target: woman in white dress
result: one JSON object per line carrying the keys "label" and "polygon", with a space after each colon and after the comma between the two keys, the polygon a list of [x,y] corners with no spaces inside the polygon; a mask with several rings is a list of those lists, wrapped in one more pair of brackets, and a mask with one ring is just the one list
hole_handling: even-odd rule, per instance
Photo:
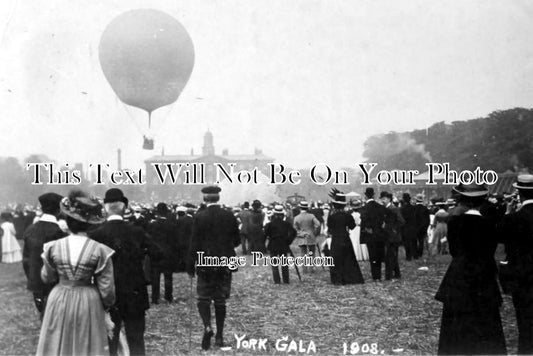
{"label": "woman in white dress", "polygon": [[1,263],[14,263],[22,261],[22,253],[21,248],[16,238],[16,231],[13,223],[12,222],[13,218],[10,212],[4,212],[0,214],[0,226],[3,231],[3,235],[1,239],[2,249],[2,256]]}
{"label": "woman in white dress", "polygon": [[368,261],[369,258],[368,251],[366,244],[360,244],[360,227],[361,221],[360,214],[358,211],[362,206],[362,201],[352,201],[352,215],[356,223],[356,228],[350,231],[350,239],[351,239],[357,261]]}

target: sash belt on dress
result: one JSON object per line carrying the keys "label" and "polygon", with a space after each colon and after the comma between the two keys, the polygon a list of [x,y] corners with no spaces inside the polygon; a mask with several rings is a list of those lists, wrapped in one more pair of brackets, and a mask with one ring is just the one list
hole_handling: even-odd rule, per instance
{"label": "sash belt on dress", "polygon": [[67,286],[75,287],[86,286],[91,286],[92,284],[91,280],[72,280],[60,278],[59,283],[60,285]]}

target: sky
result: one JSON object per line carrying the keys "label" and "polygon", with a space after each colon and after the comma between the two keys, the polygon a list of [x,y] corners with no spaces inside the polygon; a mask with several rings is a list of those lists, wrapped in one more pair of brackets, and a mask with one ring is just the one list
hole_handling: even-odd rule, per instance
{"label": "sky", "polygon": [[[140,169],[145,159],[164,150],[166,154],[188,154],[192,150],[200,153],[204,133],[209,129],[213,134],[217,154],[227,147],[230,154],[252,154],[256,147],[279,162],[295,168],[309,167],[320,161],[334,167],[352,167],[363,160],[363,142],[371,134],[420,129],[441,121],[466,120],[485,116],[495,110],[533,106],[533,1],[504,0],[478,1],[377,0],[229,0],[111,0],[98,2],[90,0],[54,0],[42,1],[2,0],[0,4],[0,121],[2,125],[0,156],[24,157],[36,153],[45,154],[60,163],[93,162],[116,164],[116,149],[122,149],[124,166]],[[138,8],[151,8],[163,11],[174,17],[186,28],[194,44],[195,60],[192,75],[176,103],[153,112],[155,151],[142,150],[142,133],[147,129],[147,114],[141,110],[122,104],[103,75],[98,56],[99,40],[106,26],[121,13]]]}

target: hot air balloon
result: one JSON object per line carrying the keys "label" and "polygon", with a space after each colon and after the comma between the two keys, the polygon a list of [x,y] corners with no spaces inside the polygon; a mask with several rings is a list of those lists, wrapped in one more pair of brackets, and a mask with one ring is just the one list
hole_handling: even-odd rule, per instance
{"label": "hot air balloon", "polygon": [[[117,96],[123,103],[146,111],[148,115],[148,128],[151,127],[152,112],[158,108],[175,103],[190,77],[194,64],[194,50],[191,38],[185,29],[175,18],[161,11],[150,9],[138,9],[123,13],[110,22],[104,31],[100,40],[99,49],[99,59],[104,75]],[[151,149],[146,144],[150,139],[145,137],[145,148]]]}

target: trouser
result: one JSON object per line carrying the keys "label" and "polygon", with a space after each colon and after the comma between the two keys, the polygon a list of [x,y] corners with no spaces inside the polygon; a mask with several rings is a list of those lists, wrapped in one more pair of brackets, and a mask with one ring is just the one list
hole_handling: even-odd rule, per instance
{"label": "trouser", "polygon": [[247,245],[248,243],[248,239],[247,235],[241,232],[240,234],[242,250],[243,255],[247,255],[248,253]]}
{"label": "trouser", "polygon": [[414,257],[415,259],[417,245],[416,247],[416,238],[414,237],[404,238],[404,245],[406,256],[406,261],[411,261]]}
{"label": "trouser", "polygon": [[369,257],[371,269],[371,275],[374,280],[381,280],[382,268],[382,263],[384,262],[385,252],[385,247],[384,242],[378,242],[373,242],[367,243],[367,248],[369,253]]}
{"label": "trouser", "polygon": [[211,329],[211,301],[214,301],[216,325],[217,329],[216,336],[218,338],[222,338],[223,334],[224,323],[226,315],[226,299],[230,296],[232,273],[226,269],[221,269],[216,271],[199,271],[197,286],[198,300],[197,307],[205,328]]}
{"label": "trouser", "polygon": [[389,242],[391,243],[386,243],[385,248],[386,249],[385,256],[385,279],[389,280],[392,278],[400,278],[401,276],[399,267],[398,256],[399,243],[393,242]]}
{"label": "trouser", "polygon": [[[281,272],[283,281],[283,283],[289,284],[289,268],[286,264],[281,266],[271,266],[273,275],[274,283],[278,284],[281,282],[280,279],[279,269],[281,268]],[[270,257],[277,257],[286,256],[286,253],[278,252],[272,252]]]}
{"label": "trouser", "polygon": [[422,257],[425,245],[425,241],[427,237],[427,234],[425,233],[417,235],[415,242],[416,246],[416,248],[414,258],[416,259]]}
{"label": "trouser", "polygon": [[[301,254],[304,255],[308,254],[309,255],[312,257],[316,256],[315,255],[315,245],[300,245]],[[314,271],[313,267],[309,267],[305,265],[303,265],[302,268],[302,272],[305,273],[306,273],[310,270],[312,272]]]}
{"label": "trouser", "polygon": [[530,288],[525,290],[519,290],[513,293],[513,303],[515,310],[519,335],[518,340],[518,354],[526,354],[530,355],[533,354],[533,299]]}
{"label": "trouser", "polygon": [[151,271],[151,278],[152,298],[152,302],[158,302],[160,295],[160,277],[162,272],[164,276],[165,299],[168,301],[172,301],[173,293],[172,294],[173,284],[173,275],[171,271],[162,271],[161,267],[152,266]]}
{"label": "trouser", "polygon": [[119,335],[122,323],[124,323],[126,337],[131,355],[145,355],[144,333],[145,331],[145,316],[144,312],[133,315],[128,315],[127,317],[123,317],[118,309],[112,309],[110,313],[112,321],[115,325],[113,332],[113,339],[109,340],[110,350],[110,355],[113,356],[117,355],[119,339]]}

